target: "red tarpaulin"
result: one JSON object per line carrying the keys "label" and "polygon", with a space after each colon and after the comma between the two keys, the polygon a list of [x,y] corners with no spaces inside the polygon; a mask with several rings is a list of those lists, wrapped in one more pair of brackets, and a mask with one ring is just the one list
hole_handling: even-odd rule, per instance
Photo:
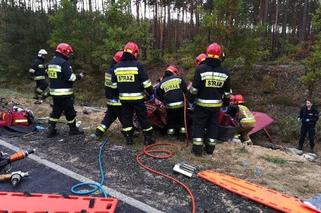
{"label": "red tarpaulin", "polygon": [[250,135],[255,133],[265,128],[271,124],[272,124],[274,120],[266,114],[261,112],[256,112],[252,111],[252,113],[254,116],[256,120],[256,124],[254,128],[253,128],[249,134],[250,134]]}

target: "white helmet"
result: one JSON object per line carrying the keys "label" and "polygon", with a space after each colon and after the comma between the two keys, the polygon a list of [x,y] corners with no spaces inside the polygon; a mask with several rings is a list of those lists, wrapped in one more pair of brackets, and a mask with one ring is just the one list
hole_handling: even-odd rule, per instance
{"label": "white helmet", "polygon": [[44,49],[40,49],[38,53],[38,57],[43,57],[43,55],[47,55],[48,54],[46,50]]}

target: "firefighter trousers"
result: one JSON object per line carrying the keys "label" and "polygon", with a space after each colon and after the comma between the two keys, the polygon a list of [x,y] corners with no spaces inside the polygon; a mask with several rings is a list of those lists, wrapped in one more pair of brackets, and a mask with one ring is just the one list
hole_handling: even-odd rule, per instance
{"label": "firefighter trousers", "polygon": [[179,130],[180,133],[185,133],[184,122],[184,108],[178,108],[176,109],[166,109],[167,115],[167,119],[166,117],[167,123],[167,132],[169,135],[174,134],[176,130]]}
{"label": "firefighter trousers", "polygon": [[218,120],[219,111],[220,107],[206,107],[196,106],[195,109],[193,116],[193,125],[192,129],[193,145],[201,145],[205,144],[211,146],[215,146],[216,141],[218,132],[217,124]]}
{"label": "firefighter trousers", "polygon": [[56,125],[55,124],[59,119],[62,113],[64,113],[65,116],[67,121],[70,125],[75,123],[76,112],[74,108],[74,97],[72,96],[60,96],[62,97],[53,96],[53,106],[51,115],[49,120],[52,125]]}
{"label": "firefighter trousers", "polygon": [[134,131],[133,124],[133,116],[135,112],[139,122],[139,123],[142,128],[144,133],[146,133],[152,131],[152,127],[149,120],[147,116],[147,110],[145,105],[143,101],[138,101],[140,102],[126,103],[122,103],[121,111],[122,117],[121,115],[121,120],[123,128],[123,133],[130,132],[132,133]]}
{"label": "firefighter trousers", "polygon": [[100,134],[98,133],[99,135],[104,133],[111,125],[118,117],[118,119],[122,124],[121,115],[122,115],[121,110],[121,106],[116,106],[108,105],[107,108],[107,112],[106,110],[104,118],[101,123],[97,128],[100,132]]}
{"label": "firefighter trousers", "polygon": [[248,143],[252,143],[252,142],[249,136],[250,131],[254,128],[255,125],[253,124],[241,124],[240,129],[239,127],[240,138],[241,142]]}
{"label": "firefighter trousers", "polygon": [[47,92],[48,84],[46,80],[36,80],[35,95],[36,98],[38,99],[42,99],[46,98],[48,91]]}
{"label": "firefighter trousers", "polygon": [[303,145],[306,137],[308,133],[309,137],[310,148],[313,149],[315,144],[314,142],[315,136],[315,127],[314,125],[304,124],[301,127],[301,129],[299,143],[299,149],[301,150],[303,149]]}

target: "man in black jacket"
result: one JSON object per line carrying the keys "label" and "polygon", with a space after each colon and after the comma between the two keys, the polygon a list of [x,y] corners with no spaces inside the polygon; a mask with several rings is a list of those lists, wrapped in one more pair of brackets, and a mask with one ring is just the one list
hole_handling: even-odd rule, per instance
{"label": "man in black jacket", "polygon": [[162,101],[166,107],[167,117],[167,134],[171,136],[174,135],[176,130],[179,130],[180,138],[183,139],[186,133],[186,130],[184,126],[184,95],[187,91],[187,87],[185,81],[181,78],[177,76],[178,71],[176,67],[171,65],[172,66],[167,67],[166,72],[165,70],[163,80],[159,84],[157,88],[156,93],[158,99]]}
{"label": "man in black jacket", "polygon": [[121,103],[118,96],[115,97],[114,94],[113,89],[116,89],[116,87],[112,82],[112,74],[114,70],[115,65],[121,60],[123,53],[123,51],[118,51],[114,56],[111,64],[108,70],[106,70],[105,75],[105,94],[107,106],[107,110],[105,114],[104,118],[101,123],[96,129],[96,133],[90,136],[95,139],[101,137],[115,120],[118,118],[120,122],[121,120]]}
{"label": "man in black jacket", "polygon": [[41,104],[43,100],[47,97],[47,92],[48,84],[46,80],[46,71],[45,58],[47,54],[47,51],[43,49],[42,49],[38,51],[38,53],[37,58],[34,60],[29,71],[36,83],[35,92],[35,99],[38,100],[34,103],[37,104]]}
{"label": "man in black jacket", "polygon": [[312,153],[315,143],[314,144],[315,134],[315,126],[317,121],[319,117],[319,113],[313,106],[311,101],[310,100],[306,100],[305,102],[305,106],[301,107],[300,113],[297,120],[301,121],[301,129],[299,143],[298,149],[301,150],[303,149],[303,146],[307,133],[309,134],[310,150]]}
{"label": "man in black jacket", "polygon": [[133,114],[136,113],[139,122],[143,130],[144,136],[144,144],[147,145],[155,143],[155,139],[153,137],[153,129],[147,116],[147,111],[146,107],[144,103],[144,90],[148,93],[150,101],[154,99],[154,91],[150,80],[142,65],[137,61],[137,58],[139,53],[139,49],[137,44],[133,42],[128,42],[125,46],[123,55],[120,62],[115,65],[112,75],[112,86],[114,87],[118,94],[113,96],[118,96],[120,101],[122,105],[122,111],[121,113],[123,130],[122,131],[126,138],[127,144],[133,144],[133,135],[134,131],[133,122]]}
{"label": "man in black jacket", "polygon": [[204,145],[205,143],[205,149],[207,154],[212,154],[215,148],[217,137],[217,123],[219,111],[222,105],[226,106],[229,105],[230,87],[230,75],[225,69],[221,67],[221,61],[222,51],[220,45],[213,43],[207,47],[207,59],[197,67],[195,72],[194,79],[190,88],[190,95],[195,98],[195,109],[193,117],[193,122],[192,133],[193,141],[192,152],[198,156],[202,155]]}
{"label": "man in black jacket", "polygon": [[56,49],[56,53],[53,59],[49,62],[48,69],[48,76],[50,80],[50,94],[53,98],[53,107],[52,112],[49,119],[49,126],[47,134],[47,137],[53,137],[57,135],[56,124],[60,117],[63,112],[66,118],[68,124],[70,128],[69,135],[75,135],[81,134],[85,133],[77,128],[76,123],[76,112],[74,108],[74,101],[73,84],[76,80],[80,80],[84,77],[83,73],[77,74],[77,75],[72,72],[72,68],[68,60],[71,55],[72,55],[73,51],[72,47],[68,44],[64,43],[60,43]]}

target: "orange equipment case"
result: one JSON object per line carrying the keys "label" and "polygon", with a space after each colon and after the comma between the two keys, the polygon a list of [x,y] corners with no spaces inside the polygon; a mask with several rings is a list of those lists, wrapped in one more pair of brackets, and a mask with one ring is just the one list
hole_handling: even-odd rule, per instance
{"label": "orange equipment case", "polygon": [[198,173],[198,176],[219,186],[232,192],[240,195],[267,206],[282,212],[293,213],[316,213],[317,211],[310,209],[306,206],[298,199],[264,187],[230,176],[210,170],[202,171],[202,172]]}
{"label": "orange equipment case", "polygon": [[42,194],[34,193],[30,194],[22,193],[0,192],[0,213],[8,212],[11,213],[44,213],[48,212],[53,213],[114,213],[116,209],[118,201],[117,199],[113,198],[87,197],[75,196],[66,196],[55,194]]}

